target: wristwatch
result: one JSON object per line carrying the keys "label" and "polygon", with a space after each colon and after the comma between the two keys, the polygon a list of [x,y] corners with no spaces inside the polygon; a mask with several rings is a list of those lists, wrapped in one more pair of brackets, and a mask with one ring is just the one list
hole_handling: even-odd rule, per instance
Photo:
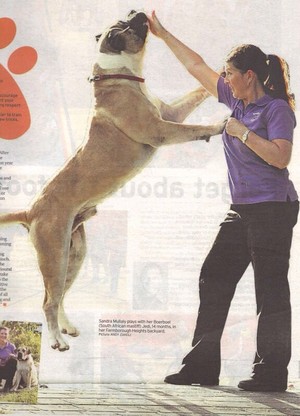
{"label": "wristwatch", "polygon": [[248,128],[243,134],[241,138],[241,140],[245,145],[246,140],[247,141],[249,133],[250,133],[250,131]]}

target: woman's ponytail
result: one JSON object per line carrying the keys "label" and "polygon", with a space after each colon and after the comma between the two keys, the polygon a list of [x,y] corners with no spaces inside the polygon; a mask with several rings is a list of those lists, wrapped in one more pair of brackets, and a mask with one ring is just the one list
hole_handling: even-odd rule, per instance
{"label": "woman's ponytail", "polygon": [[285,60],[281,58],[276,55],[266,55],[269,72],[268,70],[269,75],[267,79],[264,84],[267,93],[268,93],[275,98],[280,98],[285,100],[290,106],[295,111],[295,99],[294,95],[290,91],[290,78],[289,69],[288,65]]}

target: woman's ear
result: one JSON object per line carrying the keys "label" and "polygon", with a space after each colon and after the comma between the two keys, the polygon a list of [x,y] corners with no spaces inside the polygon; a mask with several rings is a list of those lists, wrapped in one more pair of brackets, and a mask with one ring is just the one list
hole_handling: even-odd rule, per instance
{"label": "woman's ear", "polygon": [[250,83],[257,79],[257,75],[256,74],[253,70],[249,69],[250,70],[247,70],[246,74],[248,82]]}

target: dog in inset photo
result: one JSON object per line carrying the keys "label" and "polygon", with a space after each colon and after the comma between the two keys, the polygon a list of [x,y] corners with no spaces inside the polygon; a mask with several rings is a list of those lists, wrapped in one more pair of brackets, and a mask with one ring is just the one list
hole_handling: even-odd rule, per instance
{"label": "dog in inset photo", "polygon": [[17,391],[21,384],[23,388],[29,388],[37,386],[38,382],[37,371],[34,361],[29,348],[25,347],[17,349],[16,359],[17,357],[17,366],[16,371],[13,382],[13,385],[10,391]]}
{"label": "dog in inset photo", "polygon": [[89,79],[94,88],[95,105],[87,139],[76,153],[45,187],[29,209],[25,211],[0,215],[0,224],[21,223],[28,229],[31,240],[36,250],[39,266],[44,279],[45,295],[43,307],[47,321],[52,348],[62,351],[70,348],[61,333],[76,336],[80,333],[66,316],[63,304],[64,295],[69,290],[78,274],[86,253],[86,241],[84,227],[84,221],[96,214],[96,205],[115,192],[144,168],[150,161],[160,146],[175,144],[198,140],[208,141],[211,136],[221,134],[225,125],[225,121],[206,126],[181,124],[188,115],[210,94],[201,86],[170,105],[152,97],[147,91],[142,73],[144,52],[149,29],[147,15],[143,12],[131,11],[125,20],[117,21],[97,37],[99,47],[93,71]]}

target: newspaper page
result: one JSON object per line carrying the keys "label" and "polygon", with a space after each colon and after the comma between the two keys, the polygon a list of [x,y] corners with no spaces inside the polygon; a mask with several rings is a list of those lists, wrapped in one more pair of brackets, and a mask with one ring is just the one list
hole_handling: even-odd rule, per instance
{"label": "newspaper page", "polygon": [[[179,370],[183,356],[189,351],[199,304],[198,281],[200,269],[230,204],[230,196],[221,135],[215,135],[209,142],[201,141],[158,147],[150,161],[133,177],[101,201],[97,207],[97,214],[85,220],[87,250],[77,277],[65,296],[65,309],[75,336],[62,334],[64,351],[54,348],[43,309],[45,290],[37,252],[25,226],[13,222],[0,227],[0,326],[11,328],[9,340],[19,348],[20,341],[13,331],[17,324],[24,327],[24,342],[33,342],[31,334],[42,334],[40,353],[35,339],[35,359],[40,383],[162,383],[166,375]],[[290,0],[243,1],[239,0],[210,1],[172,0],[0,0],[0,196],[1,214],[28,210],[43,191],[45,185],[62,169],[89,135],[91,115],[94,106],[93,83],[89,82],[98,52],[96,37],[118,20],[124,20],[131,10],[155,11],[163,24],[181,40],[203,56],[212,68],[222,68],[225,57],[232,47],[242,43],[256,44],[264,51],[284,57],[290,66],[291,87],[297,98],[300,94],[298,74],[300,70],[299,45],[299,8],[297,2]],[[250,375],[256,340],[256,309],[253,272],[249,266],[238,286],[230,310],[222,340],[222,360],[221,385],[235,385],[237,380]],[[175,58],[164,42],[150,33],[147,42],[142,73],[149,92],[168,103],[198,87],[198,83]],[[74,219],[72,190],[91,167],[88,163],[82,167],[82,174],[64,189],[65,195],[53,196],[44,206],[42,230],[47,233],[39,237],[44,251],[49,250],[45,268],[58,270],[61,265],[61,242],[71,230],[62,225],[67,211]],[[293,312],[293,354],[289,369],[291,379],[299,377],[300,353],[300,285],[298,276],[299,264],[300,228],[295,226],[289,274]],[[183,122],[196,125],[216,123],[228,115],[228,109],[210,96]],[[299,152],[299,126],[295,131],[292,161],[289,166],[290,176],[299,192],[300,187]],[[136,123],[135,103],[129,100],[126,104],[127,118]],[[102,185],[100,177],[83,191]],[[117,153],[122,166],[122,141]],[[99,140],[110,131],[99,131]],[[65,201],[58,210],[56,200]]]}

